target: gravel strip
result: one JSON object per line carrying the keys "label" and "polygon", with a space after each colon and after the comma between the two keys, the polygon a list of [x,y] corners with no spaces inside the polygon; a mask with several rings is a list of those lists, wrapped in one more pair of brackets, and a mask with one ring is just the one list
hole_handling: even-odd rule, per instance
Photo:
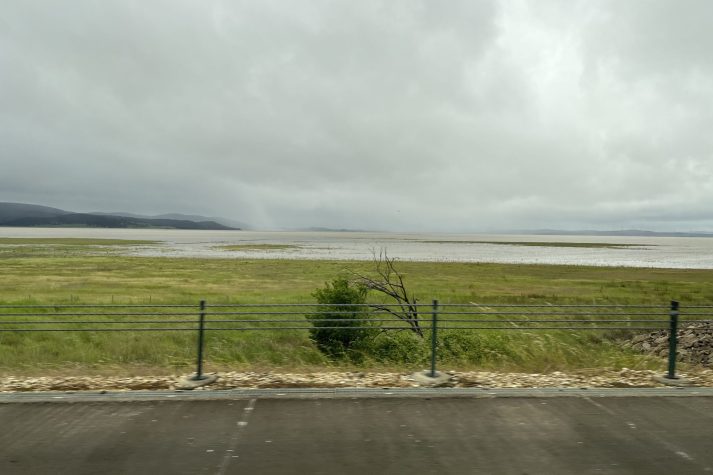
{"label": "gravel strip", "polygon": [[[662,373],[649,370],[636,370],[624,368],[618,371],[602,369],[571,372],[555,372],[544,374],[489,372],[478,371],[468,372],[448,371],[449,379],[437,387],[478,388],[647,388],[664,386],[652,379]],[[410,373],[326,372],[296,373],[257,372],[220,372],[216,383],[195,390],[211,389],[306,388],[404,388],[430,386],[416,382]],[[120,377],[93,376],[79,377],[35,377],[7,376],[0,378],[0,392],[112,390],[169,390],[176,389],[181,379],[186,379],[185,375],[168,375],[162,376]],[[698,369],[690,372],[677,374],[699,387],[713,387],[713,369]]]}

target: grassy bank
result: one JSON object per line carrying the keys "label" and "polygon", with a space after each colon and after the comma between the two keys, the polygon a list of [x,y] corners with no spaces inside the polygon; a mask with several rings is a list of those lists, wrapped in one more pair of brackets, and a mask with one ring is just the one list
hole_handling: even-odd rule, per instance
{"label": "grassy bank", "polygon": [[[76,301],[99,303],[195,302],[202,298],[214,301],[256,303],[311,301],[310,293],[318,286],[338,275],[351,272],[369,273],[373,268],[372,263],[333,261],[154,258],[111,256],[69,257],[7,257],[0,260],[0,301],[7,303],[50,303]],[[399,262],[397,267],[405,274],[408,286],[425,302],[435,297],[443,302],[572,303],[596,303],[665,304],[673,298],[688,303],[704,303],[713,301],[713,270],[650,269],[541,265]]]}
{"label": "grassy bank", "polygon": [[[351,271],[369,274],[374,265],[367,262],[146,258],[111,256],[67,256],[55,254],[0,258],[0,303],[8,304],[105,303],[185,303],[196,304],[201,298],[213,303],[246,303],[313,302],[312,291],[334,277]],[[564,266],[402,262],[398,264],[411,290],[425,303],[434,298],[444,303],[652,304],[665,306],[671,298],[689,304],[713,302],[713,271]],[[0,369],[3,373],[65,371],[119,372],[189,370],[195,354],[194,335],[185,333],[40,333],[26,334],[0,333]],[[663,368],[661,361],[632,354],[602,332],[530,332],[479,331],[441,333],[442,365],[462,369],[489,368],[540,372],[595,367]],[[303,331],[274,332],[210,332],[207,343],[207,369],[303,368],[356,365],[330,361],[320,354]],[[372,368],[385,367],[407,369],[423,367],[428,361],[428,343],[402,333],[393,341],[380,342],[374,355],[366,357],[357,365]]]}

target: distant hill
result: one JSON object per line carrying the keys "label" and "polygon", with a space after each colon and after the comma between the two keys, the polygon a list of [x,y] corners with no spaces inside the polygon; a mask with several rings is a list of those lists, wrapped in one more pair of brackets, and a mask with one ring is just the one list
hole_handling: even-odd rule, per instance
{"label": "distant hill", "polygon": [[79,213],[43,206],[19,203],[8,203],[0,202],[0,226],[21,227],[87,227],[110,228],[153,228],[176,229],[223,230],[234,230],[239,228],[224,225],[211,220],[195,221],[186,219],[152,218],[137,217],[98,213]]}
{"label": "distant hill", "polygon": [[183,220],[198,222],[212,221],[225,226],[236,229],[246,229],[251,227],[248,224],[220,217],[210,217],[198,215],[175,213],[171,213],[156,215],[146,215],[124,212],[92,212],[89,214],[100,215],[122,216],[145,219],[160,219]]}
{"label": "distant hill", "polygon": [[32,217],[33,218],[37,218],[54,217],[70,213],[60,209],[44,206],[20,203],[16,203],[0,202],[0,222],[15,219]]}
{"label": "distant hill", "polygon": [[713,237],[713,232],[696,231],[686,232],[662,232],[632,229],[607,231],[595,230],[578,230],[572,231],[549,229],[542,229],[538,230],[525,230],[514,232],[514,234],[545,235],[561,235],[584,236],[621,236],[644,237]]}

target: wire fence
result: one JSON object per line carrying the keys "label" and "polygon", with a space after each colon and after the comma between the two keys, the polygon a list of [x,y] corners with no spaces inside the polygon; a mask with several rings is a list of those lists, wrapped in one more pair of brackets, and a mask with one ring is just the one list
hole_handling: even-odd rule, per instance
{"label": "wire fence", "polygon": [[519,331],[613,331],[646,332],[669,330],[669,364],[667,377],[675,380],[675,362],[678,326],[683,323],[713,324],[713,305],[694,305],[682,307],[675,300],[668,305],[580,305],[452,303],[441,304],[434,299],[430,304],[421,303],[410,306],[416,312],[411,312],[398,304],[328,304],[306,303],[212,304],[202,301],[197,304],[66,304],[44,305],[0,305],[0,335],[8,333],[63,332],[196,332],[197,367],[194,379],[202,379],[206,332],[225,331],[249,332],[254,331],[337,330],[355,331],[368,329],[416,331],[423,335],[431,333],[431,376],[435,378],[438,349],[438,331]]}

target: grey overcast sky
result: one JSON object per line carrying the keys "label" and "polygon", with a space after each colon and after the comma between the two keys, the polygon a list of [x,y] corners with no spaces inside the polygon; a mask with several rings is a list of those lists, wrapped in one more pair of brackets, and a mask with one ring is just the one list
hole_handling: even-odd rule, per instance
{"label": "grey overcast sky", "polygon": [[343,228],[415,231],[479,231],[533,228],[594,229],[713,230],[713,2],[709,0],[534,0],[530,1],[342,0],[4,0],[0,12],[0,201],[28,202],[79,211],[178,212],[225,216],[265,228],[323,226]]}

